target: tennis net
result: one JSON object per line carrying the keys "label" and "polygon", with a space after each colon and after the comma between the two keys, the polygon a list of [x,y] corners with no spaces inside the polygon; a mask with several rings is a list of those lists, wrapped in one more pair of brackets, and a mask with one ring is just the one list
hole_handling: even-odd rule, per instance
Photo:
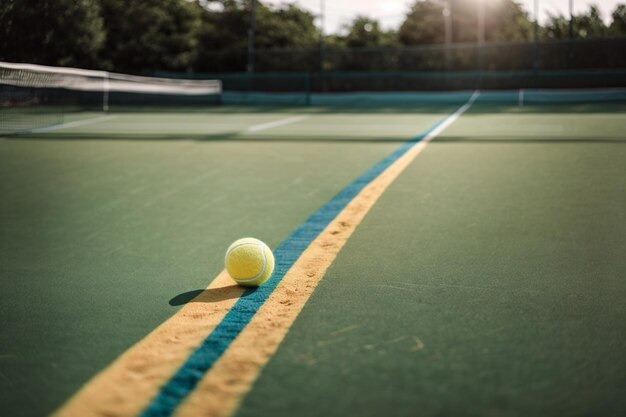
{"label": "tennis net", "polygon": [[125,111],[149,107],[172,107],[209,106],[219,104],[221,99],[221,82],[217,80],[194,80],[148,77],[113,73],[102,71],[0,62],[0,134],[8,134],[42,128],[62,123],[69,112],[107,112],[111,110],[120,110]]}

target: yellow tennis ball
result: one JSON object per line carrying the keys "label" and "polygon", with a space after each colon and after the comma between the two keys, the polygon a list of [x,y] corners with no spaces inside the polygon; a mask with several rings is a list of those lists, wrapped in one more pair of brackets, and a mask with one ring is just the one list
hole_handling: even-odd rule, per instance
{"label": "yellow tennis ball", "polygon": [[225,263],[226,269],[231,277],[239,284],[245,286],[256,286],[260,285],[264,282],[272,275],[275,263],[273,254],[269,247],[263,242],[254,238],[242,238],[231,244],[226,253],[225,258]]}

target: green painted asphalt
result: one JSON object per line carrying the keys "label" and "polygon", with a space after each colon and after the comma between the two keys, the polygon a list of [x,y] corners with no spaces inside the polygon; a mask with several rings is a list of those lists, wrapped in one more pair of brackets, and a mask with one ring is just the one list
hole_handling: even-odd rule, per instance
{"label": "green painted asphalt", "polygon": [[[65,116],[65,123],[87,122],[91,120],[95,123],[71,125],[67,128],[27,135],[31,138],[57,139],[129,139],[168,140],[191,139],[201,141],[221,141],[228,140],[251,141],[278,141],[282,142],[301,141],[364,141],[401,142],[421,133],[415,123],[416,113],[424,115],[435,114],[441,115],[455,110],[455,106],[394,109],[399,111],[362,110],[358,111],[341,108],[308,107],[302,108],[284,108],[261,112],[259,108],[244,112],[237,108],[222,108],[210,109],[203,113],[197,112],[182,114],[169,112],[151,113],[91,113],[69,114]],[[280,123],[274,127],[267,125],[276,122]]]}
{"label": "green painted asphalt", "polygon": [[550,109],[549,114],[498,114],[475,107],[436,139],[383,195],[345,246],[234,416],[451,416],[617,416],[626,412],[626,355],[626,280],[626,170],[625,120],[622,113],[569,114]]}
{"label": "green painted asphalt", "polygon": [[558,143],[575,142],[623,142],[626,138],[625,132],[626,122],[624,117],[626,105],[616,105],[576,106],[565,105],[541,106],[506,106],[475,105],[463,117],[462,123],[454,123],[438,140],[454,141],[458,140],[463,142],[476,141],[506,142],[513,141],[545,143],[549,141]]}
{"label": "green painted asphalt", "polygon": [[[223,267],[223,253],[231,242],[243,236],[255,236],[274,246],[342,188],[397,147],[398,143],[335,143],[310,141],[254,142],[173,140],[169,141],[123,140],[123,134],[112,140],[81,140],[76,131],[69,141],[60,139],[61,130],[52,135],[36,135],[36,139],[21,137],[0,141],[0,276],[0,315],[4,323],[0,338],[0,410],[11,416],[46,415],[76,391],[82,384],[176,311],[168,302],[179,294],[204,288]],[[406,115],[404,140],[428,128],[450,109],[438,113]],[[258,120],[266,122],[283,116],[270,113],[259,119],[256,115],[235,122],[240,129]],[[92,133],[106,128],[91,125]]]}

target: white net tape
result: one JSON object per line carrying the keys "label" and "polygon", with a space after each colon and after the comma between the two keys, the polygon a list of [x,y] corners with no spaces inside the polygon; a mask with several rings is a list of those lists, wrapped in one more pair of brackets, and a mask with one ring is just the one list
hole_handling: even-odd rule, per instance
{"label": "white net tape", "polygon": [[121,92],[153,94],[198,95],[217,94],[221,93],[221,82],[217,80],[200,80],[178,79],[137,76],[100,71],[26,64],[20,64],[0,62],[0,84],[22,87],[43,88],[59,88],[82,91],[103,92]]}

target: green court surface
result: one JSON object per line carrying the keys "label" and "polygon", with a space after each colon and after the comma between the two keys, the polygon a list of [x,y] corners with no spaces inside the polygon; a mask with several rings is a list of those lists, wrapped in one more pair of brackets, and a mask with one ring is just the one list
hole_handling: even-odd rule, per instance
{"label": "green court surface", "polygon": [[[260,236],[273,247],[308,216],[361,173],[396,148],[399,144],[298,141],[284,143],[186,140],[125,140],[124,134],[107,140],[79,139],[76,132],[116,131],[118,124],[90,125],[67,129],[68,140],[59,138],[62,129],[35,137],[13,137],[0,142],[2,276],[0,313],[8,325],[3,329],[0,365],[3,409],[10,409],[13,415],[45,414],[59,405],[94,374],[177,310],[168,301],[181,293],[204,288],[223,267],[223,254],[230,243],[241,236]],[[200,119],[211,131],[229,131],[281,119],[285,115],[273,113],[235,114],[180,115],[178,122],[174,114],[146,115],[119,115],[134,124],[143,119],[145,124],[129,131],[131,136],[152,129],[154,120],[169,120],[168,130],[185,129],[189,119]],[[444,108],[438,113],[404,115],[404,132],[395,140],[404,140],[427,128],[452,109]]]}
{"label": "green court surface", "polygon": [[[477,102],[429,145],[381,197],[344,247],[235,415],[259,416],[566,415],[616,416],[626,413],[626,303],[626,120],[623,105],[498,106]],[[178,310],[180,295],[204,288],[223,269],[223,253],[231,242],[242,236],[257,236],[274,248],[299,224],[374,164],[457,108],[417,106],[382,110],[315,108],[225,108],[189,113],[112,113],[97,123],[68,124],[102,118],[103,114],[66,115],[67,128],[0,139],[0,273],[0,315],[5,323],[0,338],[0,408],[12,416],[47,415],[100,370]]]}
{"label": "green court surface", "polygon": [[[599,127],[594,115],[546,114],[529,115],[485,114],[478,107],[464,116],[435,140],[382,197],[341,252],[236,416],[270,415],[274,416],[301,415],[361,416],[464,415],[622,415],[625,409],[626,289],[626,171],[625,122],[622,114],[602,114]],[[579,141],[560,143],[568,133]],[[545,133],[536,134],[540,125]]]}

